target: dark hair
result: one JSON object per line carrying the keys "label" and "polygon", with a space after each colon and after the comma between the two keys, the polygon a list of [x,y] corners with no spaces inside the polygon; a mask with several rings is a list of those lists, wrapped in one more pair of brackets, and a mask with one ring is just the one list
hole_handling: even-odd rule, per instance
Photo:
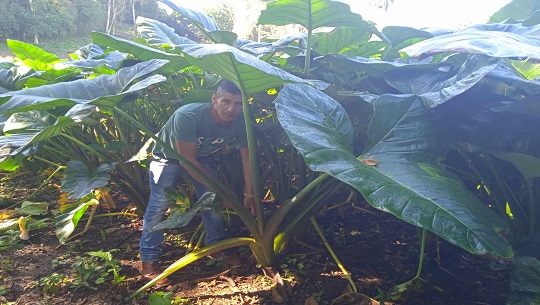
{"label": "dark hair", "polygon": [[241,91],[240,90],[236,85],[236,84],[229,80],[223,80],[219,85],[217,89],[217,92],[218,94],[224,92],[235,95],[241,95]]}

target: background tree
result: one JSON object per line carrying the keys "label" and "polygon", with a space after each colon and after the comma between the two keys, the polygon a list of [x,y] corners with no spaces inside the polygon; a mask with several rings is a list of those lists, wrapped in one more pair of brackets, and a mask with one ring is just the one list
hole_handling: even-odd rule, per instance
{"label": "background tree", "polygon": [[77,11],[74,5],[71,1],[63,0],[57,0],[53,1],[49,0],[31,0],[31,18],[28,19],[28,24],[27,33],[33,36],[35,44],[39,43],[39,37],[45,37],[49,38],[58,37],[64,37],[73,34],[76,28],[75,21],[77,18]]}
{"label": "background tree", "polygon": [[71,2],[73,2],[75,6],[77,11],[76,28],[77,34],[81,35],[87,35],[92,31],[104,31],[106,27],[107,17],[106,19],[107,13],[106,15],[107,8],[106,3],[102,0],[75,0]]}

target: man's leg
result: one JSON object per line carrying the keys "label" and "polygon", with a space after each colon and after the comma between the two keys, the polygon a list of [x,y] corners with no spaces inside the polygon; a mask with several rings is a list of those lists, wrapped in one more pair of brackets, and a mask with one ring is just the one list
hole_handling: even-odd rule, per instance
{"label": "man's leg", "polygon": [[[201,211],[201,215],[204,227],[206,233],[205,237],[205,241],[206,245],[210,245],[224,239],[224,223],[223,218],[221,214],[213,211]],[[200,161],[207,171],[207,172],[211,174],[213,178],[217,178],[218,174],[217,168],[213,167],[211,163],[215,160],[215,157],[209,157],[205,158],[201,158]],[[194,179],[192,179],[193,184],[195,188],[196,192],[198,198],[201,198],[203,194],[209,191],[207,187]]]}
{"label": "man's leg", "polygon": [[[201,215],[206,234],[205,237],[205,245],[211,245],[225,238],[224,227],[224,222],[223,215],[220,213],[212,211],[201,211]],[[237,256],[235,252],[230,250],[220,251],[212,254],[211,258],[216,258],[221,257],[225,263],[235,270],[243,265],[242,260]],[[216,156],[210,156],[210,157],[199,160],[204,167],[214,178],[218,176],[218,171],[216,167],[212,166],[212,162],[216,162]],[[193,183],[198,197],[199,199],[204,193],[209,191],[207,187],[193,179]]]}
{"label": "man's leg", "polygon": [[163,160],[151,162],[149,175],[150,195],[143,221],[143,226],[142,235],[140,241],[140,254],[142,262],[157,262],[162,253],[160,246],[164,239],[163,230],[157,230],[153,231],[150,229],[165,219],[165,214],[169,206],[169,202],[165,194],[165,188],[169,188],[174,187],[184,171],[180,164],[171,162],[167,163]]}

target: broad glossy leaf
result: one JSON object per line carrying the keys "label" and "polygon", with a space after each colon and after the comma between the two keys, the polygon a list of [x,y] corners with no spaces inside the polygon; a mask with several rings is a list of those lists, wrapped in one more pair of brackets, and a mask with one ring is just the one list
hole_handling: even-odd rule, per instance
{"label": "broad glossy leaf", "polygon": [[62,191],[70,194],[68,198],[80,199],[87,195],[93,191],[107,185],[110,175],[109,173],[114,169],[116,165],[115,163],[103,164],[94,169],[89,167],[81,161],[76,160],[74,161],[69,161],[65,170],[65,177],[62,182]]}
{"label": "broad glossy leaf", "polygon": [[334,69],[344,72],[354,72],[363,73],[373,77],[383,77],[383,74],[396,69],[404,67],[412,69],[417,69],[420,71],[433,70],[437,66],[434,64],[418,64],[420,63],[413,64],[385,61],[382,60],[357,56],[349,56],[337,54],[329,54],[317,59],[315,61],[327,64]]}
{"label": "broad glossy leaf", "polygon": [[163,45],[168,45],[172,46],[184,44],[196,43],[189,39],[176,34],[174,29],[163,23],[149,18],[139,17],[136,18],[137,29],[141,34],[144,39],[152,46],[160,47]]}
{"label": "broad glossy leaf", "polygon": [[14,91],[22,89],[24,86],[25,82],[20,82],[21,80],[25,80],[29,77],[34,74],[34,71],[30,68],[26,66],[15,66],[5,69],[0,69],[0,86],[6,90],[6,92],[0,92],[0,94],[5,93],[8,91]]}
{"label": "broad glossy leaf", "polygon": [[11,115],[6,122],[3,129],[3,134],[8,134],[18,130],[40,130],[50,125],[49,121],[49,114],[44,111],[27,111],[29,112],[18,113]]}
{"label": "broad glossy leaf", "polygon": [[442,53],[460,53],[481,54],[493,57],[512,58],[523,58],[527,57],[535,59],[540,59],[540,38],[513,33],[492,31],[465,31],[436,37],[412,45],[400,50],[412,57],[419,57]]}
{"label": "broad glossy leaf", "polygon": [[187,18],[192,22],[200,29],[204,32],[210,32],[220,30],[218,26],[213,17],[209,16],[202,12],[195,10],[190,9],[180,6],[176,5],[173,1],[167,0],[158,0],[165,4],[183,16]]}
{"label": "broad glossy leaf", "polygon": [[64,128],[81,124],[68,117],[60,116],[55,124],[46,127],[35,132],[30,132],[11,134],[4,136],[0,136],[0,147],[6,146],[14,149],[8,154],[14,157],[20,154],[28,155],[35,152],[35,144],[49,139],[53,137],[57,136],[63,132]]}
{"label": "broad glossy leaf", "polygon": [[[105,74],[113,74],[121,66],[122,62],[126,59],[128,54],[116,51],[112,51],[105,54],[95,54],[95,57],[89,57],[84,59],[68,61],[69,62],[63,62],[63,64],[68,66],[82,68],[82,69],[94,71],[98,73]],[[92,54],[90,52],[89,56]]]}
{"label": "broad glossy leaf", "polygon": [[349,5],[341,2],[326,0],[278,0],[267,4],[266,9],[262,11],[257,24],[289,25],[287,24],[299,24],[310,30],[316,29],[320,27],[337,27],[341,26],[348,27],[352,27],[356,26],[365,27],[366,23],[360,15],[351,12]]}
{"label": "broad glossy leaf", "polygon": [[368,28],[354,27],[339,27],[327,34],[320,36],[316,41],[314,49],[317,53],[321,55],[332,54],[338,54],[347,47],[354,45],[359,45],[365,43],[370,39],[371,35]]}
{"label": "broad glossy leaf", "polygon": [[181,51],[186,54],[186,58],[194,65],[198,66],[205,70],[213,72],[238,84],[242,84],[246,94],[253,94],[263,90],[278,87],[285,83],[296,82],[307,82],[302,79],[273,66],[251,55],[225,44],[197,44],[195,45],[186,45],[180,46]]}
{"label": "broad glossy leaf", "polygon": [[433,70],[429,71],[416,69],[412,71],[404,68],[400,69],[396,69],[387,75],[386,80],[390,85],[397,89],[402,93],[409,94],[414,94],[420,97],[426,106],[430,108],[434,108],[444,103],[454,97],[468,90],[481,81],[484,77],[498,66],[500,59],[481,56],[471,56],[459,70],[455,74],[454,69],[449,68],[448,71],[441,66],[439,70]]}
{"label": "broad glossy leaf", "polygon": [[94,197],[88,201],[84,200],[80,202],[66,206],[64,210],[57,216],[55,218],[56,235],[62,245],[63,245],[75,229],[78,223],[86,211],[90,206],[100,204]]}
{"label": "broad glossy leaf", "polygon": [[221,30],[217,30],[208,33],[209,38],[215,43],[222,43],[227,44],[231,46],[236,46],[236,42],[239,36],[235,33],[230,31]]}
{"label": "broad glossy leaf", "polygon": [[[323,98],[317,93],[306,93],[316,90],[308,86],[288,84],[279,94],[275,102],[279,120],[294,145],[304,157],[312,170],[326,172],[338,179],[349,184],[359,190],[370,204],[379,209],[389,212],[407,222],[424,228],[473,253],[494,255],[504,257],[512,257],[512,251],[507,241],[499,235],[500,231],[506,228],[505,223],[479,201],[463,184],[460,180],[443,169],[438,162],[443,150],[440,144],[441,136],[434,125],[434,119],[422,106],[420,101],[414,96],[382,96],[374,101],[375,114],[368,132],[370,138],[364,158],[371,158],[377,161],[377,166],[368,166],[358,160],[347,147],[351,135],[338,137],[336,132],[327,133],[334,126],[351,125],[346,115],[334,115],[344,111],[338,103],[329,97]],[[314,123],[312,115],[304,115],[304,112],[311,113],[317,109],[323,109],[318,120]]]}
{"label": "broad glossy leaf", "polygon": [[186,226],[197,213],[201,210],[209,210],[220,204],[220,201],[214,202],[216,194],[211,192],[205,192],[201,197],[196,203],[187,210],[183,210],[179,208],[173,208],[170,214],[167,219],[160,223],[154,226],[151,230],[158,230],[176,228],[182,227]]}
{"label": "broad glossy leaf", "polygon": [[49,70],[41,72],[37,72],[26,80],[26,88],[33,88],[46,85],[48,84],[52,84],[69,81],[76,77],[80,79],[80,71],[76,71],[73,67],[67,67],[66,69],[58,70]]}
{"label": "broad glossy leaf", "polygon": [[515,153],[510,152],[506,153],[499,153],[494,155],[501,159],[508,161],[513,164],[523,177],[529,184],[532,188],[533,179],[539,177],[540,177],[540,158],[537,158],[531,155],[520,153]]}
{"label": "broad glossy leaf", "polygon": [[431,33],[413,28],[409,27],[397,26],[386,26],[382,31],[385,38],[385,42],[389,43],[389,48],[386,49],[384,53],[384,59],[391,59],[400,57],[399,52],[402,48],[415,44],[419,42],[434,37]]}
{"label": "broad glossy leaf", "polygon": [[141,60],[146,61],[157,59],[162,59],[170,61],[159,70],[170,73],[176,72],[190,65],[185,59],[178,55],[169,53],[134,42],[102,33],[96,32],[92,32],[91,35],[94,43],[100,45],[112,48],[124,53],[128,53]]}
{"label": "broad glossy leaf", "polygon": [[499,24],[479,24],[471,26],[461,30],[461,32],[474,31],[472,32],[479,31],[493,31],[506,32],[513,33],[525,36],[529,36],[538,37],[540,36],[540,25],[532,26],[525,26],[522,24],[517,23],[515,24],[497,23]]}
{"label": "broad glossy leaf", "polygon": [[45,202],[37,202],[23,201],[20,208],[16,209],[18,215],[43,215],[47,213],[48,211],[49,203]]}
{"label": "broad glossy leaf", "polygon": [[536,0],[513,0],[500,9],[496,12],[490,17],[489,23],[496,23],[505,21],[506,19],[519,20],[524,20],[530,16],[536,11],[540,9],[540,1]]}
{"label": "broad glossy leaf", "polygon": [[25,65],[31,68],[36,71],[55,70],[55,64],[59,63],[60,59],[56,55],[49,53],[38,47],[21,41],[7,39],[7,46],[11,49],[12,53],[22,60]]}
{"label": "broad glossy leaf", "polygon": [[154,73],[167,62],[163,60],[150,60],[131,67],[122,68],[115,75],[102,75],[92,79],[83,79],[65,83],[60,83],[3,94],[0,95],[0,113],[5,114],[34,110],[39,110],[48,109],[59,106],[72,106],[76,104],[90,104],[105,106],[113,106],[128,94],[134,93],[151,85],[166,80],[163,76],[155,75],[137,83],[132,84],[137,80]]}

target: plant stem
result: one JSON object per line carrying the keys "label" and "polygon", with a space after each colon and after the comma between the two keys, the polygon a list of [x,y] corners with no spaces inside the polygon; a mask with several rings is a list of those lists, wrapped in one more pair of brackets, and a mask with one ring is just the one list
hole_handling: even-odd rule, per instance
{"label": "plant stem", "polygon": [[416,276],[414,277],[416,278],[420,278],[421,272],[423,267],[423,263],[425,254],[426,240],[428,232],[425,228],[422,228],[421,245],[420,243],[421,248],[419,260],[419,264]]}
{"label": "plant stem", "polygon": [[106,159],[108,158],[104,158],[102,154],[90,147],[84,143],[73,137],[64,133],[60,134],[60,135],[72,141],[77,144],[81,147],[86,149],[97,157],[101,157],[102,159]]}
{"label": "plant stem", "polygon": [[90,216],[84,229],[79,233],[72,236],[68,238],[65,242],[66,243],[74,239],[74,238],[82,235],[88,231],[93,220],[98,206],[97,204],[96,204],[92,206],[92,208]]}
{"label": "plant stem", "polygon": [[261,200],[262,196],[260,190],[260,184],[259,177],[258,166],[256,158],[256,143],[254,137],[253,129],[251,119],[251,110],[248,103],[245,89],[242,84],[238,84],[242,94],[242,98],[243,110],[246,132],[248,142],[249,160],[251,172],[252,183],[254,195],[257,219],[258,229],[261,236],[264,234],[265,223],[264,222],[264,212],[261,204]]}
{"label": "plant stem", "polygon": [[353,292],[358,293],[357,288],[353,280],[352,279],[350,274],[345,268],[333,250],[325,237],[323,232],[316,220],[313,216],[309,218],[311,222],[314,227],[319,235],[325,246],[333,258],[340,269],[345,275],[348,281],[349,281],[350,287]]}

